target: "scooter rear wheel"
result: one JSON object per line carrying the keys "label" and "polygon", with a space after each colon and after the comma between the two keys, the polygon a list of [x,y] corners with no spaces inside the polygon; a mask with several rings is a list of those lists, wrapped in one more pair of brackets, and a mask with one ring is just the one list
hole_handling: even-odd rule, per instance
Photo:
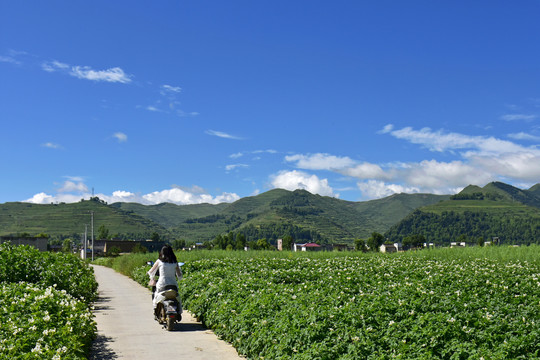
{"label": "scooter rear wheel", "polygon": [[161,324],[165,324],[167,320],[166,310],[165,310],[164,306],[161,306],[160,310],[159,323]]}
{"label": "scooter rear wheel", "polygon": [[166,321],[166,327],[168,331],[170,331],[174,329],[175,319],[175,317],[167,316]]}

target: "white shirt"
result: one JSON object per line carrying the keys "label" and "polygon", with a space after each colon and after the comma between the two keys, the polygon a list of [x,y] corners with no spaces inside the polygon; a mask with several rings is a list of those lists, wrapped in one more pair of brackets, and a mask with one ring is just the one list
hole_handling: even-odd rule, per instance
{"label": "white shirt", "polygon": [[181,279],[182,277],[182,273],[180,267],[177,263],[165,263],[158,259],[153,266],[147,273],[150,277],[150,279],[155,279],[156,274],[159,269],[159,278],[156,285],[156,291],[160,292],[168,285],[177,285],[177,281],[176,278]]}

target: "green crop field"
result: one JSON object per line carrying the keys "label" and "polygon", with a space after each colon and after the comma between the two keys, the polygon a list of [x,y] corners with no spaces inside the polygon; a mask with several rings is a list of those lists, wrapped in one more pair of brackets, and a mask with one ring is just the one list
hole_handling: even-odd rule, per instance
{"label": "green crop field", "polygon": [[[223,252],[203,251],[177,254],[180,260],[186,262],[180,287],[184,305],[220,336],[234,345],[240,353],[251,359],[533,359],[540,358],[540,246],[520,247],[501,247],[466,249],[447,249],[391,254],[331,253]],[[128,272],[142,284],[146,284],[144,260],[154,258],[156,253],[119,258],[124,272]]]}
{"label": "green crop field", "polygon": [[65,254],[42,253],[33,248],[25,246],[14,247],[6,243],[0,245],[0,359],[86,359],[97,330],[90,307],[91,302],[97,298],[97,285],[91,268],[79,259],[71,255]]}

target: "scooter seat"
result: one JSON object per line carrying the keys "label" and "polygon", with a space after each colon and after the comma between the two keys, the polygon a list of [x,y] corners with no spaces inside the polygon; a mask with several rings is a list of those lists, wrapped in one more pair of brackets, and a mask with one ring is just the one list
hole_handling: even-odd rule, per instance
{"label": "scooter seat", "polygon": [[177,291],[169,289],[170,290],[165,290],[165,291],[161,293],[165,298],[165,299],[169,300],[176,299],[177,295]]}

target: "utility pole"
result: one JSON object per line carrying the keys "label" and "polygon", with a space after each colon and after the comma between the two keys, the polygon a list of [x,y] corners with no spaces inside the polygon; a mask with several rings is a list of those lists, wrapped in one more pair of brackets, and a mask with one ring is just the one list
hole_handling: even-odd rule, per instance
{"label": "utility pole", "polygon": [[94,213],[95,212],[91,211],[91,248],[92,249],[91,253],[92,261],[94,261]]}
{"label": "utility pole", "polygon": [[84,242],[84,246],[83,251],[84,249],[83,256],[83,260],[86,260],[87,256],[87,238],[88,226],[89,225],[85,224]]}

